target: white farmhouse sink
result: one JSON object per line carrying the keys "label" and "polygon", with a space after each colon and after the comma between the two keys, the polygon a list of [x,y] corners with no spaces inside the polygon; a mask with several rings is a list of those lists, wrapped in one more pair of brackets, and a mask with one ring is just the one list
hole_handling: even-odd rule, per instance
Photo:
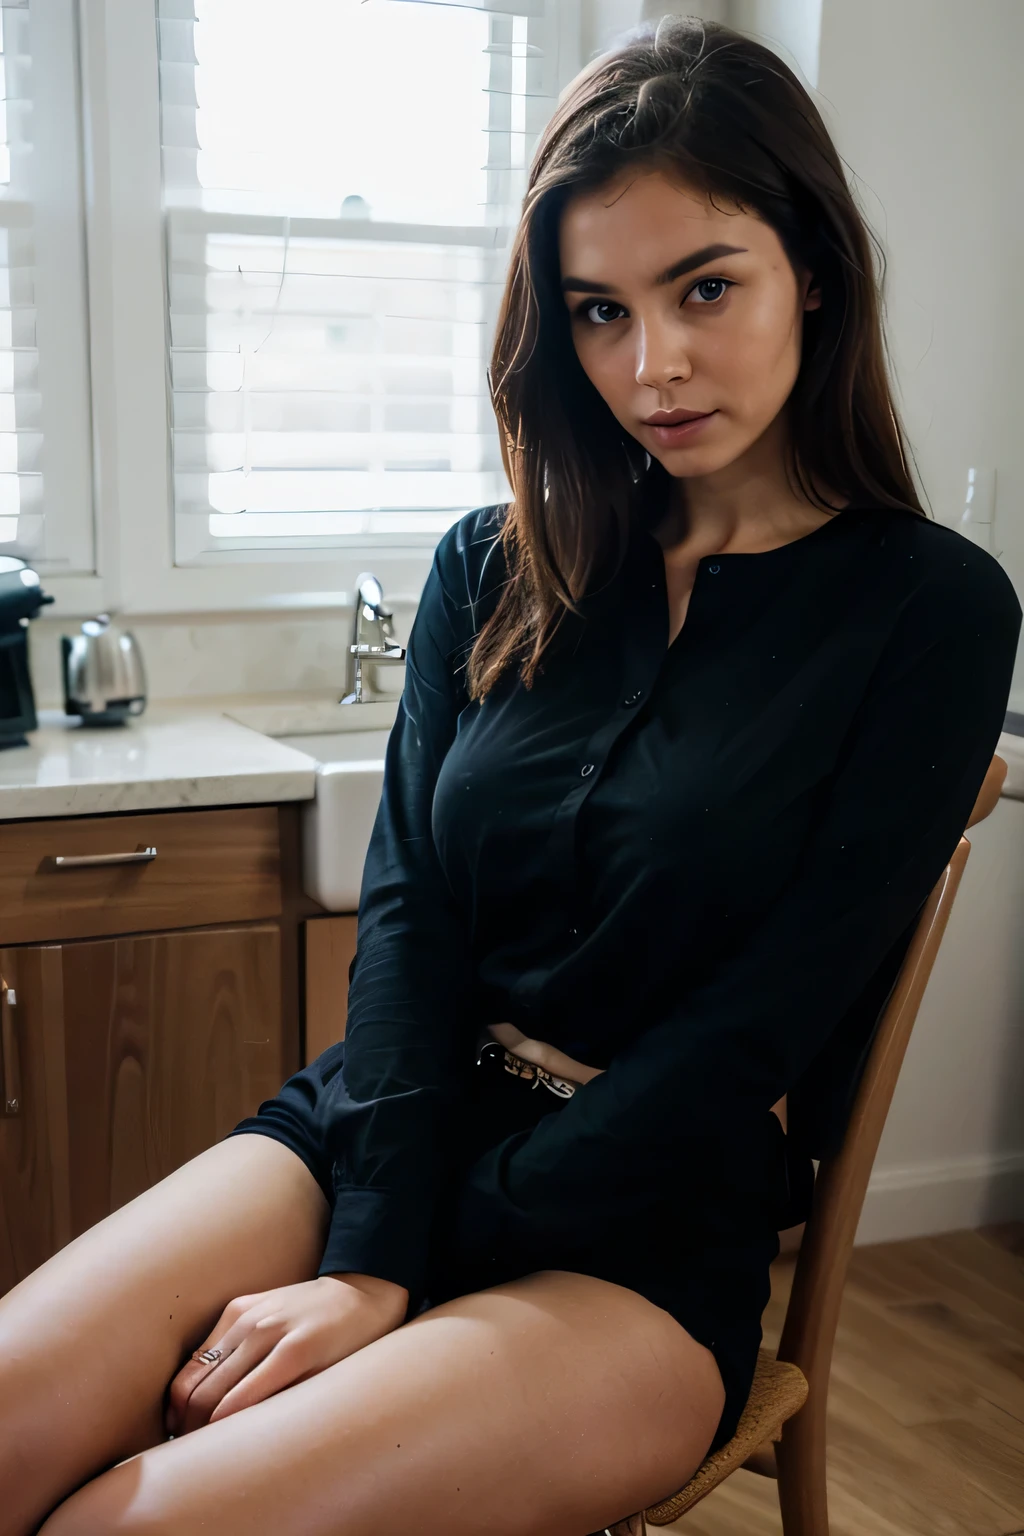
{"label": "white farmhouse sink", "polygon": [[353,912],[357,909],[362,870],[382,789],[385,751],[391,728],[348,729],[316,734],[274,734],[276,739],[318,760],[315,800],[302,806],[302,884],[307,895],[331,912]]}
{"label": "white farmhouse sink", "polygon": [[358,704],[340,705],[336,695],[287,697],[276,700],[233,705],[227,713],[240,723],[314,758],[317,762],[315,799],[302,805],[302,883],[305,893],[330,912],[356,912],[363,867],[382,788],[386,745],[397,713],[400,691],[386,697],[369,699]]}

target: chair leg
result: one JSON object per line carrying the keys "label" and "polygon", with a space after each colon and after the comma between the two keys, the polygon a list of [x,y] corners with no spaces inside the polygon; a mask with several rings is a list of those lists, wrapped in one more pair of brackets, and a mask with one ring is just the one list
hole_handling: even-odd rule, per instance
{"label": "chair leg", "polygon": [[779,1498],[784,1536],[829,1536],[829,1524],[826,1479],[826,1389],[818,1401],[813,1391],[802,1409],[785,1424],[781,1440],[776,1446]]}

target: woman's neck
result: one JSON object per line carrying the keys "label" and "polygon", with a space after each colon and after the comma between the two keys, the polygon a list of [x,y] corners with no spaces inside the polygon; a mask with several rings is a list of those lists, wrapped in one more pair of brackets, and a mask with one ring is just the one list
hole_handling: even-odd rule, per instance
{"label": "woman's neck", "polygon": [[[828,521],[833,514],[825,512],[790,487],[785,470],[784,440],[781,430],[771,428],[740,458],[712,475],[672,480],[665,507],[652,530],[668,556],[689,561],[714,553],[758,553],[801,537]],[[835,494],[826,497],[835,508],[846,504],[845,499]]]}

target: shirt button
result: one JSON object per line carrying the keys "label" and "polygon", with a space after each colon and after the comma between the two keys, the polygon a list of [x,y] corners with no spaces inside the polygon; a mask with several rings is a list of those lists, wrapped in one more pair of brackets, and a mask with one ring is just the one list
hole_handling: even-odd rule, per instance
{"label": "shirt button", "polygon": [[622,703],[624,707],[629,707],[637,703],[642,696],[643,690],[641,689],[623,699]]}
{"label": "shirt button", "polygon": [[581,769],[581,776],[586,777],[593,771],[595,765],[592,763],[586,763]]}
{"label": "shirt button", "polygon": [[720,564],[713,564],[708,567],[710,574],[717,574],[720,570]]}

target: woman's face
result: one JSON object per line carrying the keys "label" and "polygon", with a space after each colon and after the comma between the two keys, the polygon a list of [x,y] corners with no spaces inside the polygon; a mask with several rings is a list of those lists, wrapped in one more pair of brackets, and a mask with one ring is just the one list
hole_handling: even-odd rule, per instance
{"label": "woman's face", "polygon": [[564,209],[560,227],[560,267],[575,347],[582,367],[622,427],[675,477],[707,476],[735,461],[761,437],[785,404],[799,371],[803,312],[820,305],[820,291],[810,288],[810,275],[798,279],[774,230],[758,217],[691,191],[658,172],[633,170],[600,189],[575,195]]}

